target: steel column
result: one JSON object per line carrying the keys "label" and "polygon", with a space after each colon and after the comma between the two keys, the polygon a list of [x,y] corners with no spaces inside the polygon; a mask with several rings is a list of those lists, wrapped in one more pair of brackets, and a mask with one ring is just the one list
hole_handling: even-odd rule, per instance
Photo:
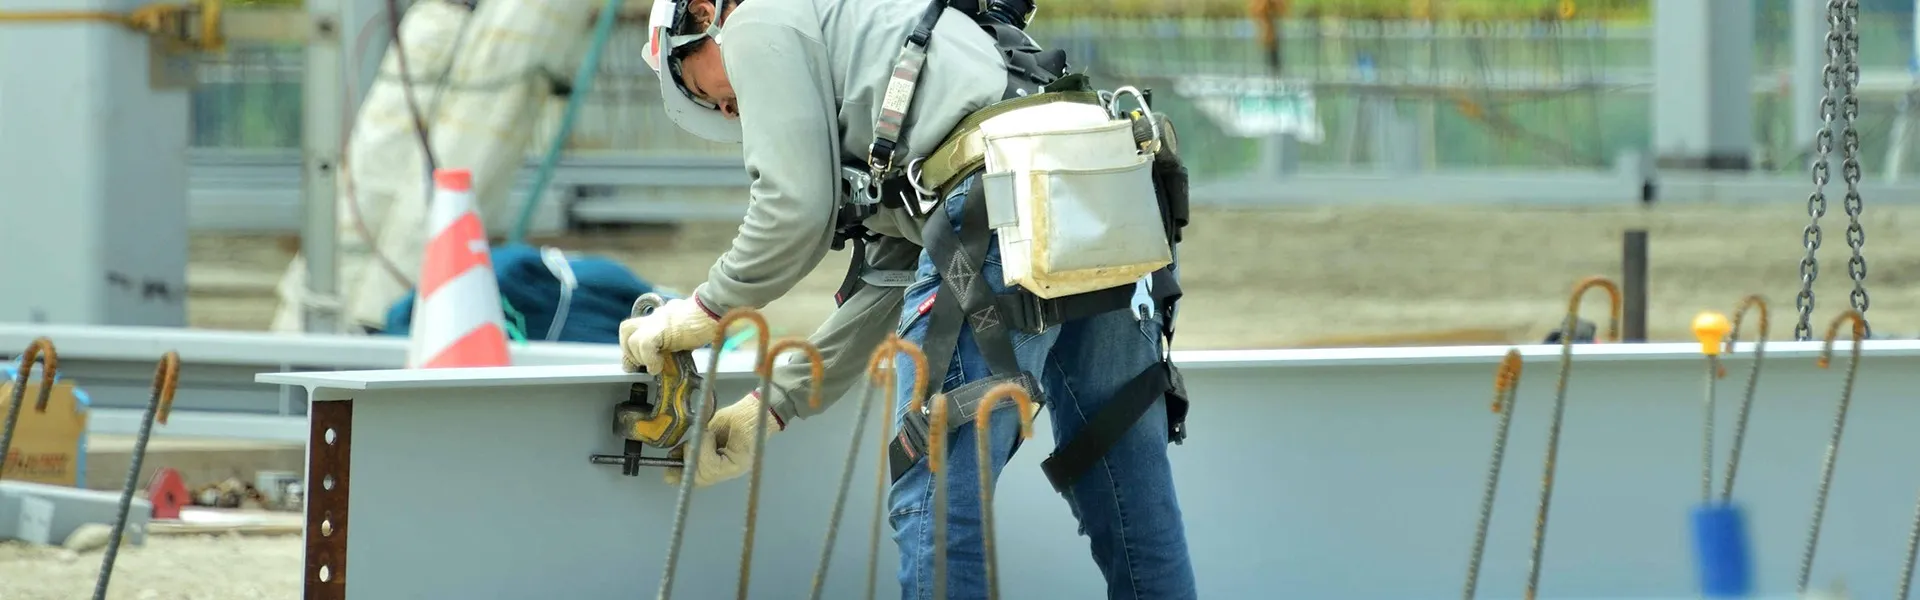
{"label": "steel column", "polygon": [[1754,32],[1754,0],[1655,0],[1654,5],[1654,39],[1653,144],[1661,166],[1675,168],[1746,170],[1750,165],[1753,148],[1752,95]]}
{"label": "steel column", "polygon": [[302,142],[303,148],[303,213],[301,253],[306,262],[306,296],[313,301],[304,309],[305,330],[312,333],[335,333],[339,325],[336,214],[336,171],[342,155],[342,125],[345,106],[340,94],[347,74],[341,34],[342,0],[306,0],[305,5],[310,18],[306,51],[306,68],[304,73]]}
{"label": "steel column", "polygon": [[[74,324],[184,326],[186,319],[188,97],[184,88],[154,89],[147,37],[117,24],[95,20],[0,24],[0,119],[0,237],[5,237],[11,255],[0,266],[6,292],[0,294],[0,320]],[[146,3],[140,0],[19,0],[6,3],[6,11],[62,11],[125,13]]]}

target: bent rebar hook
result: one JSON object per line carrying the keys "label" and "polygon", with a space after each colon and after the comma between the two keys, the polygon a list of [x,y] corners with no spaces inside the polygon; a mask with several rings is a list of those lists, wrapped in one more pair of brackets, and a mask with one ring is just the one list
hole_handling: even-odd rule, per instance
{"label": "bent rebar hook", "polygon": [[[933,598],[947,598],[947,562],[948,484],[949,470],[946,465],[949,422],[949,400],[944,393],[935,393],[926,402],[931,403],[929,423],[927,461],[934,488],[932,502],[933,522],[934,578],[932,588]],[[919,411],[927,408],[917,394],[910,403],[908,410]]]}
{"label": "bent rebar hook", "polygon": [[[717,404],[717,385],[709,383],[694,411],[687,438],[693,446],[684,456],[673,524],[670,531],[670,540],[657,599],[670,600],[685,529],[685,525],[708,419]],[[728,311],[717,323],[709,357],[708,374],[715,374],[719,371],[720,349],[724,347],[730,327],[735,321],[745,319],[758,328],[755,372],[760,371],[769,360],[769,335],[771,330],[763,316],[757,310],[742,307]],[[743,588],[747,585],[744,580],[740,584]]]}
{"label": "bent rebar hook", "polygon": [[12,388],[5,422],[0,427],[0,475],[3,475],[9,459],[12,440],[25,399],[25,390],[36,362],[44,361],[45,365],[35,406],[36,413],[45,413],[58,369],[58,358],[51,340],[45,337],[38,337],[31,342],[21,356],[21,364]]}
{"label": "bent rebar hook", "polygon": [[1562,352],[1546,451],[1546,456],[1532,545],[1529,572],[1525,595],[1526,600],[1535,600],[1538,590],[1550,504],[1553,489],[1560,433],[1562,426],[1572,359],[1573,340],[1579,319],[1581,300],[1587,292],[1597,287],[1607,292],[1611,309],[1606,337],[1616,342],[1620,339],[1619,320],[1623,308],[1621,292],[1617,284],[1605,277],[1593,276],[1578,282],[1572,291],[1561,333]]}
{"label": "bent rebar hook", "polygon": [[1499,416],[1496,427],[1491,458],[1468,566],[1468,570],[1462,598],[1470,600],[1475,597],[1488,532],[1504,458],[1512,417],[1513,408],[1517,395],[1517,387],[1522,371],[1522,357],[1518,349],[1509,349],[1496,370],[1493,399],[1490,410]]}
{"label": "bent rebar hook", "polygon": [[[747,600],[756,527],[760,487],[769,432],[768,428],[769,410],[757,410],[755,417],[756,442],[749,479],[745,529],[739,569],[737,600]],[[756,371],[760,378],[758,396],[764,404],[770,398],[773,373],[774,359],[788,351],[801,351],[805,353],[810,364],[811,385],[808,401],[810,407],[817,411],[823,401],[824,359],[818,347],[808,341],[797,339],[782,339],[764,351]],[[764,321],[757,321],[762,328],[759,338],[763,340],[767,337]]]}
{"label": "bent rebar hook", "polygon": [[164,425],[170,412],[178,382],[180,360],[177,352],[169,351],[160,360],[155,371],[150,399],[132,452],[128,473],[117,507],[117,515],[103,555],[101,568],[97,577],[93,600],[105,600],[111,576],[128,519],[131,505],[153,426],[157,422]]}
{"label": "bent rebar hook", "polygon": [[[880,390],[893,390],[899,355],[906,354],[915,366],[912,397],[917,398],[924,394],[928,384],[927,360],[920,348],[891,333],[876,349],[870,359],[867,370],[869,381],[852,434],[852,442],[845,462],[817,568],[814,574],[809,600],[821,600],[834,544],[849,493],[867,418]],[[893,419],[894,403],[890,400],[883,405],[881,447],[869,550],[866,598],[872,600],[877,596],[876,583],[880,534],[886,509],[885,496],[890,483],[886,447],[891,440],[890,424]]]}
{"label": "bent rebar hook", "polygon": [[1758,332],[1754,348],[1753,363],[1749,371],[1743,398],[1736,415],[1735,429],[1721,492],[1721,501],[1725,503],[1730,501],[1745,439],[1750,413],[1754,400],[1758,380],[1763,364],[1770,322],[1767,302],[1764,297],[1756,294],[1746,297],[1737,307],[1731,320],[1731,327],[1725,341],[1725,352],[1730,355],[1734,350],[1744,317],[1749,309],[1756,310],[1758,317]]}
{"label": "bent rebar hook", "polygon": [[1841,395],[1838,402],[1815,499],[1814,510],[1797,583],[1797,590],[1803,596],[1807,593],[1825,510],[1830,490],[1839,447],[1843,434],[1867,325],[1859,312],[1850,309],[1837,316],[1829,326],[1816,364],[1822,369],[1830,367],[1833,346],[1842,324],[1851,321],[1853,325],[1853,343]]}
{"label": "bent rebar hook", "polygon": [[1012,399],[1018,411],[1020,439],[1030,439],[1032,435],[1033,402],[1025,387],[1008,381],[989,389],[982,400],[975,419],[977,469],[979,473],[980,517],[984,557],[984,573],[987,583],[989,600],[999,599],[996,568],[997,560],[993,514],[993,470],[991,465],[990,438],[991,416],[1003,399]]}

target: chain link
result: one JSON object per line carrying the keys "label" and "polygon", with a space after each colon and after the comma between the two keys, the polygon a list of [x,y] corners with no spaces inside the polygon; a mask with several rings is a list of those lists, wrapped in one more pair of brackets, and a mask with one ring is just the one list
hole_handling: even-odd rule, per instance
{"label": "chain link", "polygon": [[1803,230],[1803,245],[1805,252],[1799,266],[1801,288],[1795,299],[1798,319],[1794,332],[1795,339],[1801,341],[1812,340],[1811,320],[1815,303],[1814,284],[1818,276],[1819,267],[1816,256],[1823,237],[1818,221],[1827,211],[1826,186],[1830,179],[1830,159],[1833,137],[1833,124],[1836,114],[1835,89],[1841,86],[1842,69],[1839,63],[1845,59],[1845,45],[1843,31],[1845,18],[1844,5],[1851,0],[1828,0],[1826,47],[1827,62],[1823,69],[1822,81],[1824,92],[1819,107],[1822,124],[1816,135],[1814,156],[1811,168],[1814,189],[1807,201],[1809,223]]}
{"label": "chain link", "polygon": [[[1851,307],[1863,316],[1863,326],[1870,299],[1865,287],[1866,265],[1862,252],[1865,241],[1865,233],[1860,220],[1863,204],[1859,189],[1862,169],[1859,162],[1859,138],[1855,126],[1858,116],[1859,104],[1855,93],[1860,79],[1858,19],[1859,11],[1859,0],[1844,0],[1843,33],[1845,60],[1843,97],[1840,112],[1844,126],[1842,138],[1843,158],[1843,176],[1847,190],[1842,206],[1850,221],[1846,231],[1846,240],[1851,251],[1847,267],[1854,287],[1850,296]],[[1867,337],[1872,335],[1868,325]]]}

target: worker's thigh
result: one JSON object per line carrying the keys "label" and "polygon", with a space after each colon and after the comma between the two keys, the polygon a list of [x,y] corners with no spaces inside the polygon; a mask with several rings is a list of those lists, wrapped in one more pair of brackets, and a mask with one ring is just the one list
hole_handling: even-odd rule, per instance
{"label": "worker's thigh", "polygon": [[[1156,404],[1070,492],[1067,498],[1114,598],[1189,598],[1193,585],[1180,516],[1166,456],[1165,406]],[[1056,440],[1072,439],[1091,415],[1105,405],[1127,381],[1158,360],[1158,324],[1137,320],[1130,311],[1119,310],[1048,329],[1040,334],[1011,333],[1019,368],[1040,376]],[[892,525],[901,554],[900,580],[904,598],[931,598],[935,547],[947,547],[947,592],[952,599],[985,597],[979,503],[978,432],[970,422],[951,430],[945,469],[948,515],[945,540],[935,539],[933,476],[922,460],[892,486],[889,502]],[[930,257],[923,251],[915,283],[907,290],[900,326],[901,337],[917,344],[924,341],[931,301],[938,289],[938,274]],[[963,329],[943,382],[930,382],[934,389],[947,390],[988,377],[990,372],[968,327]],[[995,480],[1017,447],[1017,411],[999,410],[990,419],[987,463]],[[981,276],[996,293],[1003,292],[997,244],[990,244]],[[915,375],[913,367],[902,365],[896,393],[896,415],[905,415]],[[956,220],[964,184],[945,207]],[[1021,476],[1044,477],[1038,472]]]}

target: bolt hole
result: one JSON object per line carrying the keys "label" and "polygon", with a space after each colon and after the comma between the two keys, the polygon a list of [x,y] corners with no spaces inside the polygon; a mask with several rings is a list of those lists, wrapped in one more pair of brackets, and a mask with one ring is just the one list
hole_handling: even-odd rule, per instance
{"label": "bolt hole", "polygon": [[331,573],[329,567],[322,565],[317,572],[318,579],[322,582],[329,582],[331,578]]}
{"label": "bolt hole", "polygon": [[330,474],[323,477],[322,485],[323,483],[323,488],[330,491],[334,489],[335,480]]}
{"label": "bolt hole", "polygon": [[329,428],[324,431],[323,438],[325,443],[332,446],[336,440],[336,432],[334,428]]}
{"label": "bolt hole", "polygon": [[330,519],[325,519],[320,523],[319,532],[324,537],[330,537],[333,530]]}

